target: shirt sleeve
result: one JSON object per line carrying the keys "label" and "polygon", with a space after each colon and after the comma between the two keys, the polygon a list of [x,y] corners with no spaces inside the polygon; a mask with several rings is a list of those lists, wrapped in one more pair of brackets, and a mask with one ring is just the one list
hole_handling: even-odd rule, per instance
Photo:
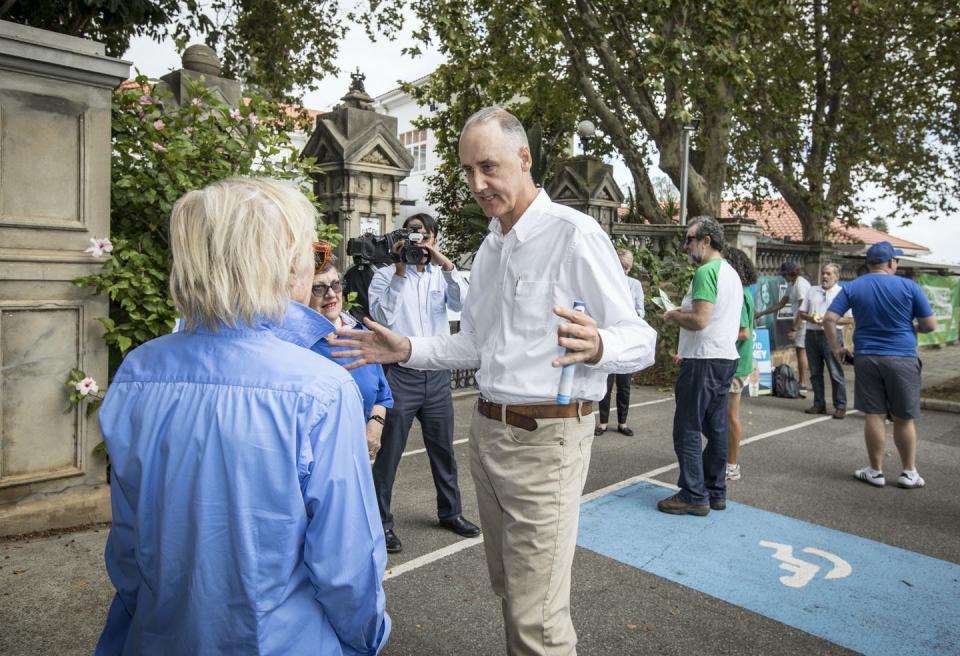
{"label": "shirt sleeve", "polygon": [[461,312],[467,295],[469,284],[458,269],[455,268],[450,271],[445,271],[441,269],[442,275],[446,284],[446,305],[448,309],[454,312]]}
{"label": "shirt sleeve", "polygon": [[694,275],[691,286],[691,297],[692,301],[701,300],[716,304],[718,292],[718,283],[719,267],[708,265],[698,267]]}
{"label": "shirt sleeve", "polygon": [[301,486],[308,519],[302,555],[315,590],[315,598],[322,608],[335,632],[350,654],[374,654],[380,650],[389,636],[391,624],[385,609],[385,596],[382,584],[386,563],[384,539],[375,499],[372,477],[366,450],[362,403],[356,385],[345,385],[321,410],[319,419],[305,440],[300,458]]}
{"label": "shirt sleeve", "polygon": [[110,485],[111,495],[112,523],[105,551],[105,564],[110,579],[116,590],[115,596],[111,604],[105,625],[96,647],[96,655],[122,653],[136,607],[137,597],[141,582],[141,578],[135,556],[134,528],[133,526],[135,515],[131,505],[123,491],[116,476],[112,476]]}
{"label": "shirt sleeve", "polygon": [[842,288],[828,308],[828,312],[833,312],[839,316],[844,316],[847,311],[851,309],[850,299],[848,295],[848,288]]}
{"label": "shirt sleeve", "polygon": [[633,306],[633,300],[614,249],[609,237],[601,229],[581,234],[571,251],[569,266],[578,287],[575,291],[586,304],[586,313],[596,320],[603,347],[601,358],[593,367],[605,373],[632,373],[648,367],[654,363],[657,333],[645,320],[638,316]]}
{"label": "shirt sleeve", "polygon": [[644,318],[645,316],[645,303],[644,294],[641,282],[635,279],[630,279],[634,282],[630,285],[632,289],[635,309],[639,317]]}
{"label": "shirt sleeve", "polygon": [[380,405],[387,408],[392,408],[394,404],[393,396],[384,372],[382,366],[378,364],[375,366],[377,375],[378,385],[376,397],[374,405]]}
{"label": "shirt sleeve", "polygon": [[915,318],[925,318],[934,314],[928,299],[920,286],[914,282],[913,285],[914,296],[913,301],[913,313]]}
{"label": "shirt sleeve", "polygon": [[393,326],[402,308],[404,288],[408,281],[405,277],[395,275],[396,267],[392,265],[381,268],[376,271],[368,289],[369,310],[372,318],[376,321],[388,327]]}

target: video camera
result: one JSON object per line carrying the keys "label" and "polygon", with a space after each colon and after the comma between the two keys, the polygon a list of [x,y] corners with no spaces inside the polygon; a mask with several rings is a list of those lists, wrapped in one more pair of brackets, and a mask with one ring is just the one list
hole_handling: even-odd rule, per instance
{"label": "video camera", "polygon": [[[348,256],[356,257],[379,266],[400,262],[410,265],[417,265],[429,263],[430,255],[428,251],[416,245],[425,237],[420,233],[404,228],[400,228],[384,235],[376,235],[369,233],[348,240],[346,250]],[[397,242],[406,242],[398,253],[393,250]]]}

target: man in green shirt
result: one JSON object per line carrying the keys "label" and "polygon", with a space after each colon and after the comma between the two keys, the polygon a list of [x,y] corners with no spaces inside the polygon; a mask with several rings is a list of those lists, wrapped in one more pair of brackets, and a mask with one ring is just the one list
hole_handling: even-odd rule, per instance
{"label": "man in green shirt", "polygon": [[[664,313],[664,324],[680,326],[678,354],[682,360],[675,388],[676,407],[673,428],[673,439],[679,465],[678,493],[658,503],[658,510],[672,514],[707,515],[711,509],[724,510],[726,494],[725,471],[727,452],[727,396],[739,357],[736,347],[743,302],[743,293],[739,276],[720,254],[724,246],[722,226],[712,217],[701,216],[692,219],[687,228],[684,252],[699,266],[680,308]],[[707,445],[704,450],[701,441],[706,436]]]}

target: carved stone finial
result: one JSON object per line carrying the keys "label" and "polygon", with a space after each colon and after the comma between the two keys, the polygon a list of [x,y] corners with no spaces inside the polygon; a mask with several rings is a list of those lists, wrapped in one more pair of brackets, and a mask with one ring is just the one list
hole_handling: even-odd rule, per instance
{"label": "carved stone finial", "polygon": [[351,84],[348,91],[358,91],[364,93],[366,93],[364,85],[365,76],[357,66],[356,72],[350,74],[351,80]]}
{"label": "carved stone finial", "polygon": [[192,71],[212,76],[219,77],[221,69],[221,63],[214,50],[206,45],[200,44],[194,44],[187,48],[182,55],[182,65],[183,69]]}

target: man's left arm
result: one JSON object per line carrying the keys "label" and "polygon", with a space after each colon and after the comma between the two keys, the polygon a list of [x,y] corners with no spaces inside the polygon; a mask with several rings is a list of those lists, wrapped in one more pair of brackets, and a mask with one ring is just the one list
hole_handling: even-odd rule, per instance
{"label": "man's left arm", "polygon": [[576,313],[568,308],[555,308],[555,313],[568,321],[559,325],[559,345],[572,351],[554,361],[555,367],[574,362],[583,362],[607,373],[630,373],[649,367],[654,361],[657,334],[636,312],[633,300],[612,244],[604,232],[597,230],[581,235],[571,253],[569,267],[576,293],[586,304],[586,313]]}

